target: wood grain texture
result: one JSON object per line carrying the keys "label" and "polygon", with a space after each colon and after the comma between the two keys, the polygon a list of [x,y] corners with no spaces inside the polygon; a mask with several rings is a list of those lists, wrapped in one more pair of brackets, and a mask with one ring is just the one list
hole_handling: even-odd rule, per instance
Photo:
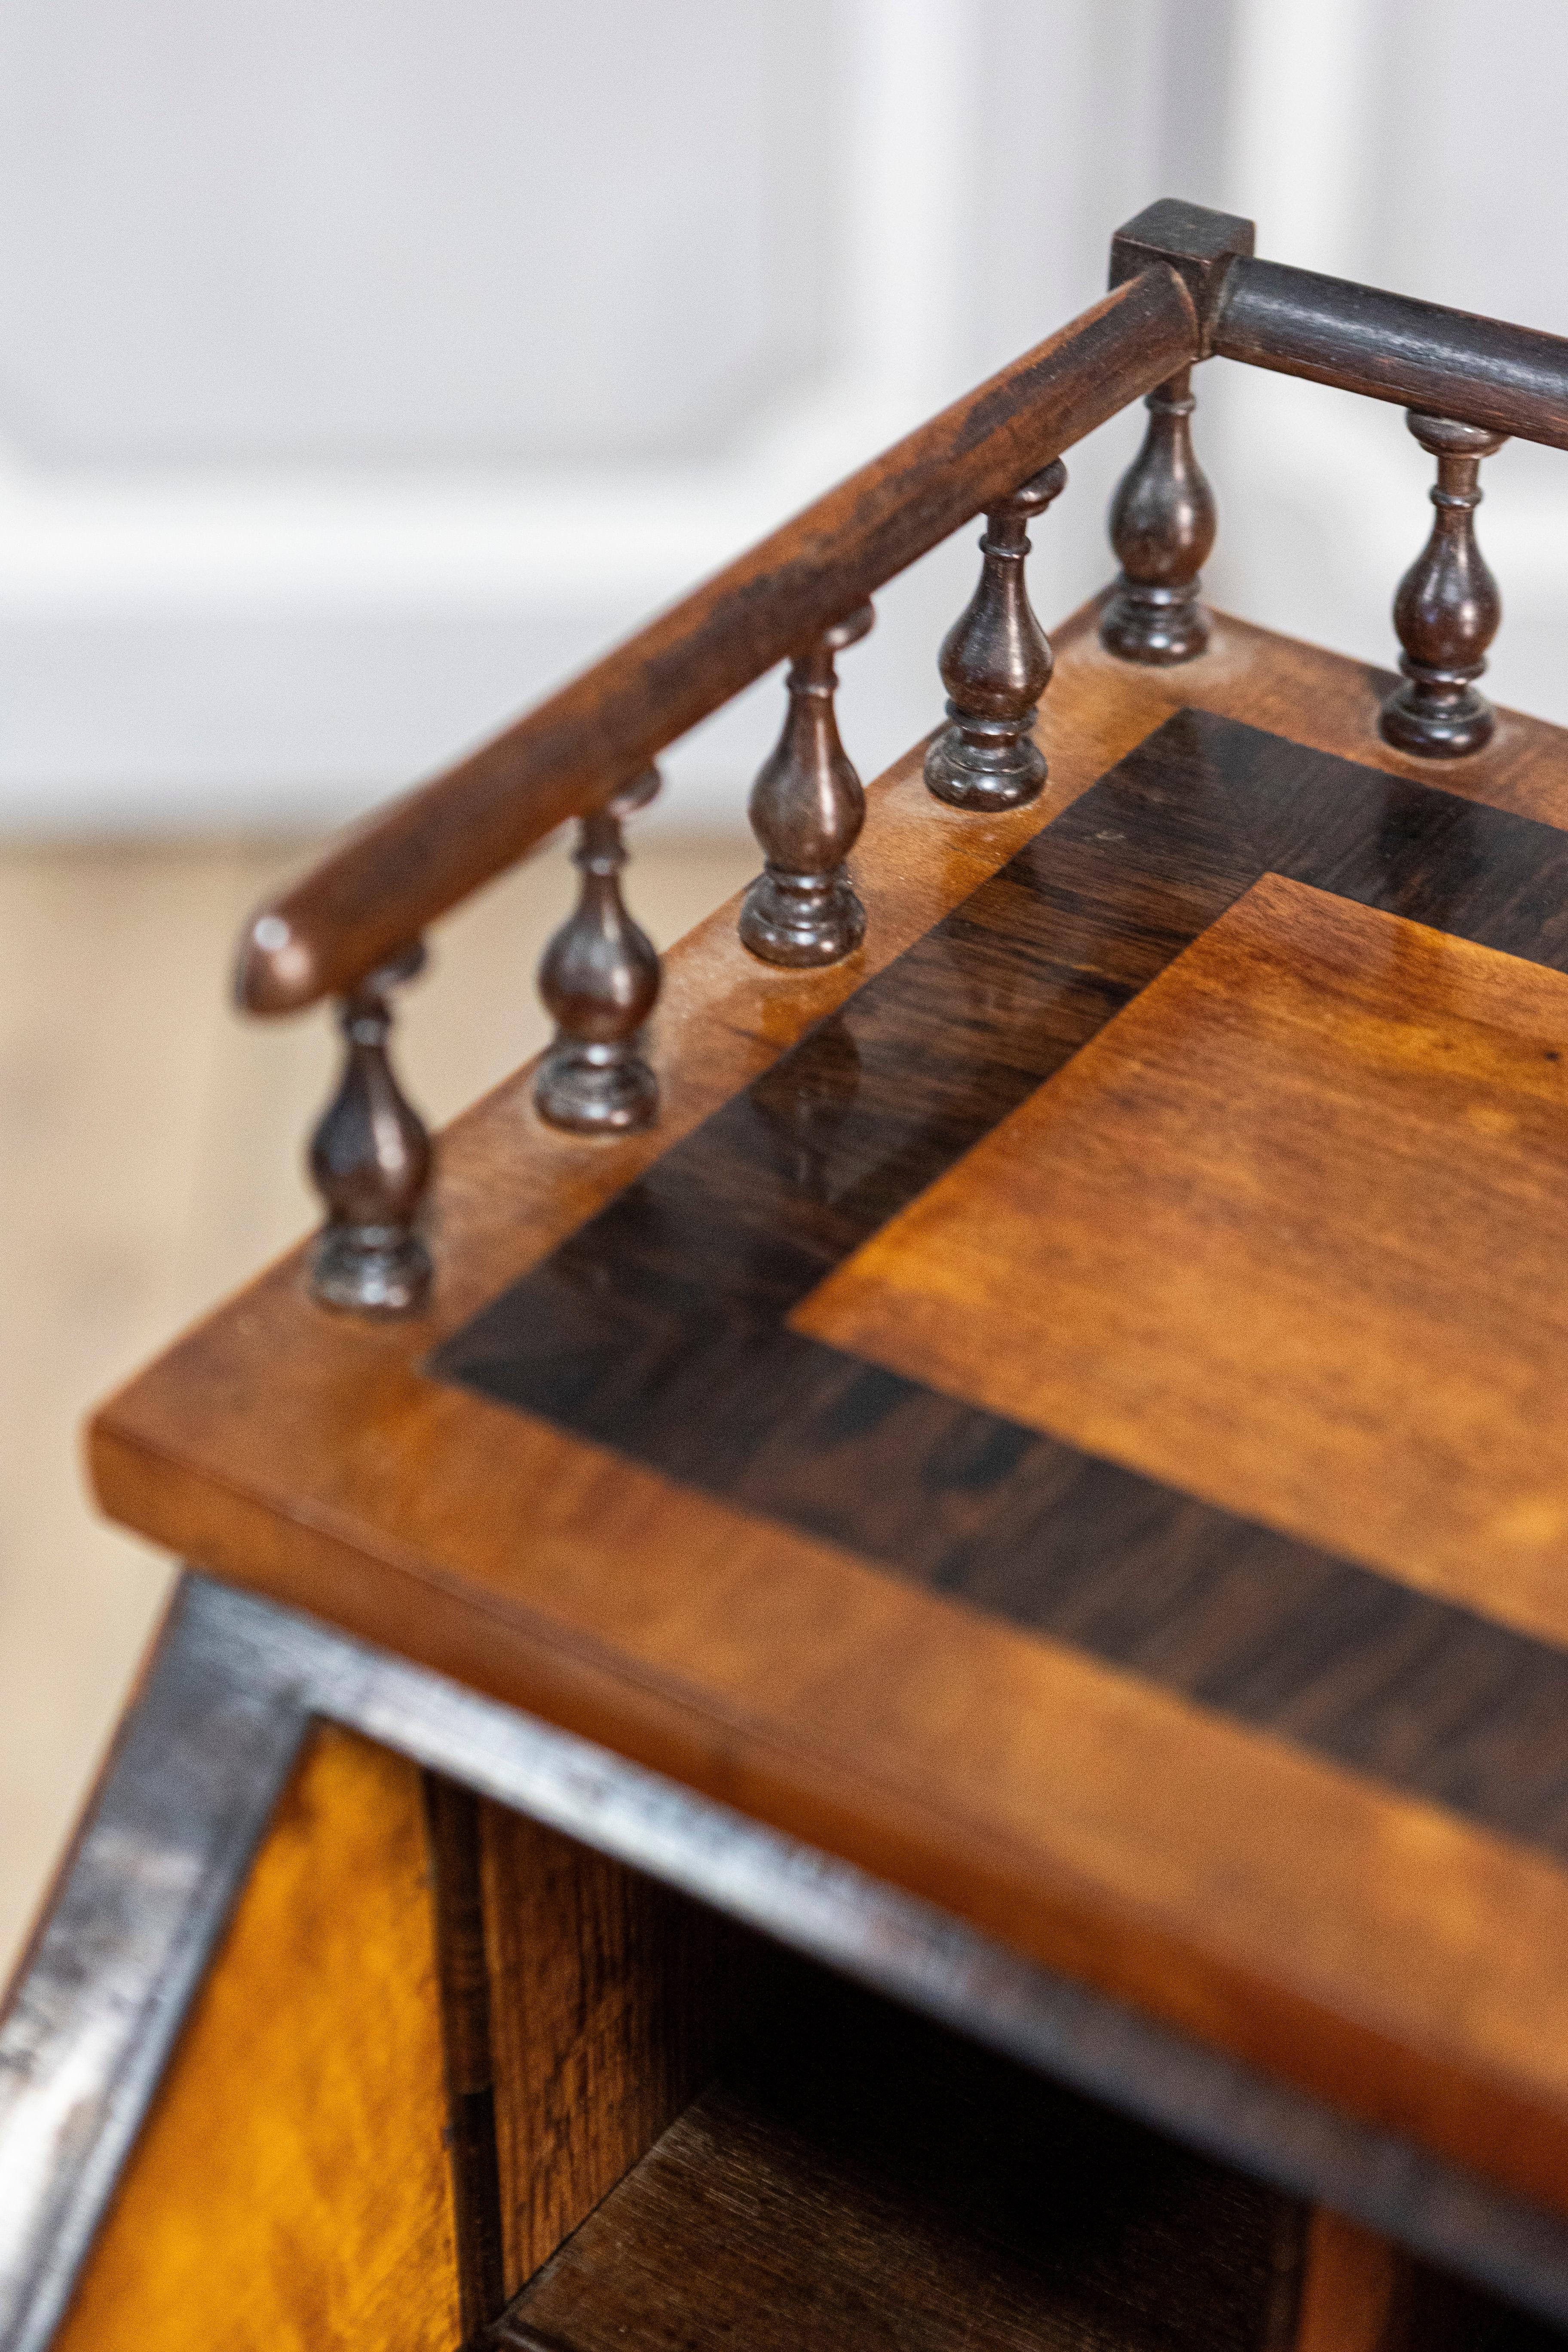
{"label": "wood grain texture", "polygon": [[939,2352],[980,2342],[1011,2352],[1107,2352],[1113,2347],[1251,2352],[1266,2294],[1273,2198],[1267,2190],[868,2001],[835,1995],[779,2027],[732,2074],[682,2116],[646,2159],[516,2301],[492,2339],[498,2347],[555,2345],[574,2352],[791,2352],[803,2342],[854,2344],[862,2352]]}
{"label": "wood grain texture", "polygon": [[1308,2233],[1295,2352],[1403,2352],[1410,2341],[1411,2264],[1395,2246],[1321,2207],[1312,2213]]}
{"label": "wood grain texture", "polygon": [[[1555,826],[1568,821],[1562,737],[1504,713],[1491,746],[1430,787],[1373,731],[1386,676],[1217,620],[1210,652],[1173,674],[1118,665],[1093,643],[1091,614],[1058,634],[1058,669],[1039,725],[1052,779],[1038,808],[979,822],[933,804],[912,758],[875,788],[858,881],[870,915],[866,946],[849,964],[809,977],[768,973],[742,953],[721,916],[672,959],[659,1020],[664,1132],[601,1148],[544,1134],[527,1110],[525,1074],[450,1130],[438,1190],[444,1274],[430,1314],[395,1334],[351,1330],[310,1311],[289,1260],[183,1343],[101,1415],[92,1445],[100,1494],[129,1522],[213,1567],[632,1756],[963,1914],[1040,1958],[1562,2209],[1568,2204],[1567,1886],[1556,1860],[1405,1793],[1061,1640],[983,1615],[861,1563],[837,1543],[705,1494],[585,1438],[425,1378],[426,1353],[565,1238],[998,869],[1181,705],[1235,717],[1371,769],[1405,793],[1386,845],[1398,859],[1410,812],[1442,819],[1408,834],[1412,877],[1452,874],[1470,803]],[[1529,825],[1510,904],[1529,913],[1543,845]],[[1302,819],[1316,820],[1310,763],[1284,752]],[[1537,1623],[1482,1632],[1562,1639],[1568,1603]],[[1256,866],[1191,927],[1190,937],[1256,877]]]}
{"label": "wood grain texture", "polygon": [[821,1339],[1254,1519],[1527,1624],[1550,1613],[1568,1537],[1568,977],[1277,877],[1258,883],[1067,1066],[816,1290],[795,1321]]}
{"label": "wood grain texture", "polygon": [[1247,255],[1237,261],[1227,274],[1213,341],[1213,350],[1230,358],[1557,447],[1568,447],[1568,346],[1561,337]]}
{"label": "wood grain texture", "polygon": [[846,617],[887,581],[1198,352],[1196,312],[1177,274],[1158,261],[863,467],[458,765],[368,819],[292,887],[257,911],[241,942],[237,990],[254,1013],[290,1012],[352,985],[397,952],[438,916],[535,845],[566,818],[597,809],[671,742],[780,660]]}
{"label": "wood grain texture", "polygon": [[422,1775],[447,2096],[447,2138],[452,2176],[459,2318],[463,2341],[468,2344],[498,2315],[506,2299],[502,2203],[496,2119],[493,2009],[486,1921],[481,1804],[471,1790],[428,1769]]}
{"label": "wood grain texture", "polygon": [[413,1766],[344,1732],[322,1729],[289,1791],[163,2087],[57,2342],[62,2352],[232,2346],[241,2352],[319,2352],[323,2343],[374,2343],[393,2352],[451,2352],[459,2333],[439,2020],[418,1774]]}
{"label": "wood grain texture", "polygon": [[485,1880],[508,2292],[531,2276],[650,2147],[710,2076],[738,2032],[751,2025],[782,1972],[777,1956],[711,1911],[521,1815],[492,1805],[484,1808]]}

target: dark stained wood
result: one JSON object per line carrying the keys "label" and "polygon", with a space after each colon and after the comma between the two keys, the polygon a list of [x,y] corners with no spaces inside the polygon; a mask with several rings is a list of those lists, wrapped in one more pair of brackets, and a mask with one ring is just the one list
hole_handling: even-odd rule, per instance
{"label": "dark stained wood", "polygon": [[793,2352],[803,2344],[852,2344],[858,2352],[954,2352],[980,2342],[1001,2352],[1253,2352],[1267,2294],[1273,2198],[1252,2183],[876,2004],[824,1988],[677,2122],[641,2165],[516,2300],[490,2340],[497,2347],[593,2352]]}
{"label": "dark stained wood", "polygon": [[1478,479],[1480,461],[1501,447],[1504,436],[1446,419],[1412,413],[1406,422],[1422,446],[1437,458],[1438,479],[1430,495],[1436,513],[1427,544],[1402,581],[1394,604],[1394,625],[1404,650],[1400,665],[1406,681],[1385,702],[1379,723],[1384,738],[1397,747],[1422,756],[1449,758],[1470,754],[1483,748],[1494,730],[1495,714],[1474,683],[1486,668],[1485,655],[1502,617],[1500,593],[1475,539],[1474,511],[1482,499]]}
{"label": "dark stained wood", "polygon": [[1110,284],[1116,287],[1162,261],[1175,270],[1184,282],[1197,315],[1199,331],[1198,358],[1209,355],[1225,292],[1235,264],[1254,253],[1255,227],[1251,220],[1167,197],[1154,202],[1113,234],[1110,253]]}
{"label": "dark stained wood", "polygon": [[253,1013],[288,1012],[352,987],[469,891],[523,855],[568,816],[590,814],[669,742],[789,652],[836,623],[903,568],[1126,404],[1212,351],[1344,386],[1483,428],[1568,446],[1568,345],[1559,339],[1255,259],[1249,221],[1164,199],[1116,233],[1108,299],[872,462],[472,757],[363,825],[295,887],[256,916],[242,944],[236,988]]}
{"label": "dark stained wood", "polygon": [[839,739],[835,709],[835,654],[863,639],[874,623],[874,609],[868,603],[816,637],[791,661],[787,676],[787,712],[781,739],[753,782],[749,803],[750,822],[766,860],[764,872],[745,892],[738,922],[742,943],[765,962],[798,969],[834,963],[855,952],[865,936],[865,910],[844,863],[862,832],[866,807],[863,785]]}
{"label": "dark stained wood", "polygon": [[[1224,720],[1176,717],[946,919],[443,1348],[432,1368],[692,1484],[1125,1667],[1568,1856],[1568,1655],[1419,1591],[1437,1559],[1520,1575],[1525,1545],[1551,1578],[1568,1518],[1568,1451],[1548,1401],[1568,1391],[1568,1331],[1547,1306],[1568,1284],[1563,1233],[1568,981],[1510,958],[1568,964],[1568,840],[1307,752]],[[1489,940],[1419,989],[1437,946],[1358,901],[1439,918],[1449,934]],[[1492,1193],[1490,1244],[1461,1290],[1464,1244]],[[1425,1093],[1411,1021],[1431,1024]],[[1316,1080],[1324,1100],[1303,1133],[1299,1102]],[[1456,1115],[1476,1136],[1463,1160],[1451,1148]]]}
{"label": "dark stained wood", "polygon": [[1051,677],[1052,651],[1028,601],[1024,567],[1031,545],[1026,527],[1067,486],[1067,470],[1058,460],[989,510],[980,544],[984,558],[981,579],[971,603],[943,639],[939,664],[948,693],[948,722],[925,754],[925,780],[933,795],[953,806],[993,814],[1036,799],[1046,779],[1046,761],[1032,736],[1039,700]]}
{"label": "dark stained wood", "polygon": [[823,497],[465,761],[367,821],[291,888],[257,913],[242,944],[237,991],[252,1013],[288,1013],[348,988],[479,885],[521,857],[567,818],[601,804],[676,738],[825,626],[834,625],[917,558],[1196,353],[1196,327],[1190,297],[1173,270],[1156,263]]}
{"label": "dark stained wood", "polygon": [[[1290,740],[1267,750],[1289,821],[1268,856],[1330,855],[1341,813],[1338,760],[1387,791],[1381,821],[1351,835],[1329,889],[1510,955],[1566,901],[1552,876],[1568,805],[1562,736],[1505,711],[1487,750],[1445,772],[1442,793],[1375,732],[1388,677],[1215,617],[1209,651],[1174,672],[1119,664],[1097,645],[1091,613],[1057,635],[1058,670],[1038,725],[1051,778],[1035,808],[979,820],[931,802],[914,756],[868,793],[879,854],[863,862],[868,931],[858,966],[781,977],[743,953],[724,914],[669,960],[659,1027],[664,1133],[589,1147],[535,1124],[523,1076],[447,1134],[436,1197],[451,1268],[426,1316],[377,1329],[310,1312],[297,1259],[276,1268],[108,1408],[93,1436],[100,1491],[131,1523],[247,1582],[623,1753],[929,1899],[1180,2034],[1561,2210],[1568,2202],[1568,1885],[1553,1851],[1549,1768],[1534,1786],[1532,1845],[1463,1814],[1447,1788],[1409,1791],[1385,1746],[1356,1757],[1351,1672],[1334,1678],[1337,1729],[1302,1706],[1280,1731],[1246,1713],[1233,1672],[1224,1709],[1130,1665],[900,1578],[780,1517],[697,1489],[600,1443],[429,1379],[429,1352],[594,1216],[1040,835],[1044,895],[1021,891],[1036,916],[1049,904],[1058,828],[1064,868],[1113,889],[1124,847],[1072,821],[1089,789],[1184,703]],[[1143,777],[1150,800],[1165,789],[1186,899],[1131,845],[1122,962],[1100,972],[1100,943],[1063,894],[1058,929],[1092,948],[1040,1025],[1159,972],[1179,914],[1190,937],[1249,886],[1229,791],[1199,760]],[[1516,1559],[1439,1558],[1423,1574],[1353,1564],[1350,1607],[1327,1618],[1352,1660],[1361,1599],[1442,1605],[1444,1635],[1476,1642],[1466,1693],[1493,1675],[1517,1708],[1529,1662],[1568,1643],[1568,1599],[1530,1528]],[[804,1199],[833,1167],[833,1121],[881,1096],[881,1079],[855,1076],[844,1022],[812,1097],[773,1088],[756,1116]],[[1030,991],[978,936],[969,978],[942,1008],[1001,1040]],[[985,1043],[978,1087],[1029,1084]],[[861,1213],[850,1196],[812,1207],[802,1230]],[[1245,1704],[1289,1714],[1260,1672]],[[1542,1755],[1550,1757],[1555,1701],[1542,1685]],[[1481,1773],[1488,1805],[1509,1776]]]}
{"label": "dark stained wood", "polygon": [[1218,355],[1292,374],[1489,431],[1568,449],[1568,340],[1271,261],[1245,257],[1234,261],[1226,276],[1211,347]]}
{"label": "dark stained wood", "polygon": [[480,1804],[471,1791],[437,1772],[423,1774],[448,2108],[447,2143],[452,2173],[459,2314],[465,2344],[498,2316],[506,2298],[500,2188],[497,2145],[489,1970],[487,1949]]}
{"label": "dark stained wood", "polygon": [[584,2221],[711,2077],[739,2033],[753,2029],[783,1978],[779,1956],[712,1911],[521,1815],[493,1805],[484,1808],[484,1864],[509,2293],[529,2277]]}
{"label": "dark stained wood", "polygon": [[311,1177],[327,1208],[327,1222],[314,1245],[310,1277],[312,1295],[323,1305],[369,1315],[399,1315],[416,1311],[428,1294],[433,1264],[417,1223],[433,1166],[429,1134],[397,1084],[387,1050],[393,1018],[389,1000],[395,987],[418,974],[425,951],[417,945],[355,987],[339,1007],[346,1051],[340,1087],[315,1131],[309,1154]]}
{"label": "dark stained wood", "polygon": [[1214,545],[1217,518],[1211,487],[1194,456],[1190,420],[1196,404],[1188,368],[1147,397],[1150,423],[1139,455],[1119,486],[1110,511],[1110,538],[1122,570],[1101,614],[1100,638],[1109,650],[1125,660],[1163,665],[1188,661],[1204,651],[1208,640],[1208,620],[1201,603],[1199,573]]}
{"label": "dark stained wood", "polygon": [[658,1079],[640,1049],[640,1033],[658,999],[660,973],[657,950],[626,909],[618,879],[626,860],[622,822],[655,797],[660,779],[651,767],[602,810],[582,818],[574,861],[583,877],[578,905],[546,949],[540,971],[540,994],[557,1024],[556,1036],[541,1063],[534,1087],[535,1107],[548,1124],[574,1133],[603,1134],[647,1128],[658,1116]]}

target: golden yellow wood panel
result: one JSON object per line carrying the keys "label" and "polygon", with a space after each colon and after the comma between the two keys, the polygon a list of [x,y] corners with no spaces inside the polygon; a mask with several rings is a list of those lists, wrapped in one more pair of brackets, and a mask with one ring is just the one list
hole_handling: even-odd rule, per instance
{"label": "golden yellow wood panel", "polygon": [[1278,877],[1267,876],[1052,1080],[825,1284],[795,1319],[819,1337],[1223,1506],[1527,1625],[1552,1619],[1568,1535],[1568,977]]}
{"label": "golden yellow wood panel", "polygon": [[450,2352],[459,2337],[440,2023],[418,1771],[402,1759],[343,1732],[321,1730],[287,1794],[145,2128],[58,2343],[59,2352],[311,2352],[360,2344],[375,2352]]}

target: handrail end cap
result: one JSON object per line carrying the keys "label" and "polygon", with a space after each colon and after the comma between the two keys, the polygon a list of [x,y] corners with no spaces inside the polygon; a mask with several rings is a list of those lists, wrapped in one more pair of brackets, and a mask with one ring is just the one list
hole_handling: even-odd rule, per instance
{"label": "handrail end cap", "polygon": [[272,908],[263,908],[250,919],[240,942],[234,977],[234,1000],[239,1010],[256,1016],[279,1015],[304,1010],[325,992],[317,959],[308,942],[302,940],[285,917]]}

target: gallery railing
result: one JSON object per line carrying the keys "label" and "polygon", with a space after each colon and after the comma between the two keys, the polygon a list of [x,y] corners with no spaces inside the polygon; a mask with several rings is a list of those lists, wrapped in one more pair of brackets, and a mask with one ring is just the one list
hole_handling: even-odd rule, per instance
{"label": "gallery railing", "polygon": [[1191,449],[1192,363],[1217,354],[1405,405],[1411,430],[1436,461],[1433,530],[1394,602],[1405,679],[1380,713],[1384,738],[1419,757],[1464,756],[1488,741],[1493,715],[1477,686],[1501,609],[1473,531],[1479,464],[1510,435],[1568,448],[1568,341],[1255,258],[1250,222],[1167,199],[1116,233],[1107,298],[839,485],[474,754],[365,822],[252,919],[242,943],[236,992],[247,1012],[277,1015],[337,996],[347,1052],[342,1085],[311,1141],[311,1169],[329,1212],[312,1256],[312,1291],[324,1304],[379,1315],[417,1309],[432,1279],[419,1214],[433,1163],[429,1138],[397,1087],[387,1055],[391,990],[419,969],[425,928],[570,819],[578,821],[579,904],[542,958],[540,987],[557,1030],[534,1082],[538,1111],[554,1126],[592,1135],[647,1126],[657,1117],[658,1085],[640,1042],[659,986],[658,959],[621,899],[622,821],[658,790],[655,755],[783,658],[789,659],[784,730],[753,785],[750,810],[765,864],[742,905],[741,939],[763,961],[795,969],[835,962],[855,950],[865,922],[845,861],[863,824],[864,798],[834,719],[835,657],[870,628],[872,593],[978,513],[985,517],[980,584],[940,651],[948,719],[925,756],[930,790],[958,808],[996,811],[1033,798],[1046,772],[1030,732],[1052,659],[1023,583],[1028,524],[1064,488],[1063,451],[1139,396],[1147,395],[1148,433],[1111,508],[1111,538],[1121,569],[1100,624],[1109,650],[1134,663],[1181,663],[1207,642],[1198,577],[1215,534],[1213,499]]}

